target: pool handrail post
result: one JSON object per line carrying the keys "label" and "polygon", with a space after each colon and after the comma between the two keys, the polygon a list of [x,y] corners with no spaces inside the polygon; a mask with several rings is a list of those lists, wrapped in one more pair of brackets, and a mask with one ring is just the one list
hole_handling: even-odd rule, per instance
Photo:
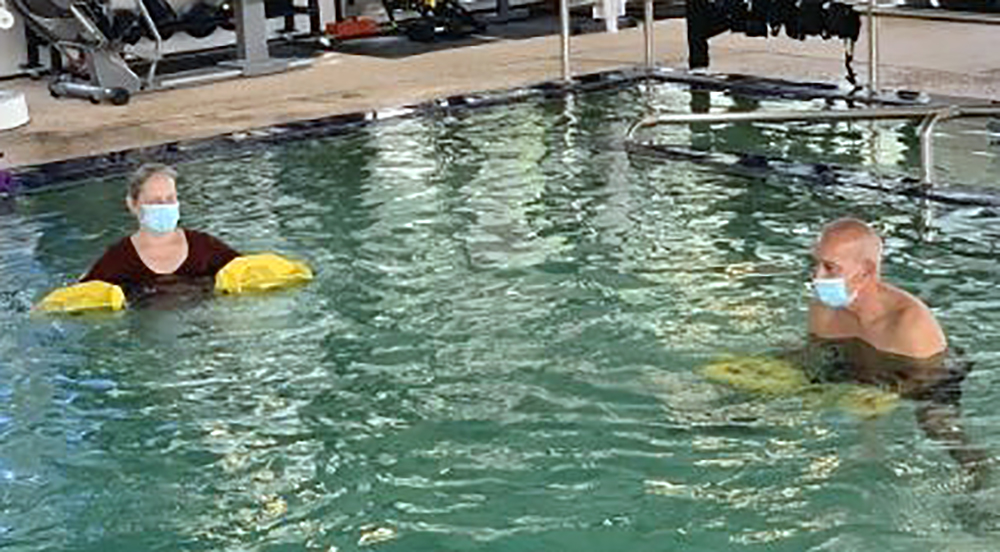
{"label": "pool handrail post", "polygon": [[930,187],[933,183],[934,175],[933,129],[935,125],[944,115],[938,111],[938,113],[930,114],[923,118],[919,127],[919,131],[921,166],[921,184],[926,187]]}
{"label": "pool handrail post", "polygon": [[877,95],[879,86],[878,71],[879,45],[877,20],[883,17],[891,17],[930,21],[942,20],[955,22],[994,25],[1000,25],[1000,18],[989,14],[980,15],[969,13],[936,13],[942,10],[930,10],[926,13],[921,10],[895,11],[892,7],[886,8],[879,7],[878,0],[867,0],[868,42],[868,61],[869,65],[868,78],[868,91],[870,96]]}
{"label": "pool handrail post", "polygon": [[569,0],[560,0],[561,43],[561,58],[562,78],[563,82],[567,84],[571,82],[570,56],[570,25]]}
{"label": "pool handrail post", "polygon": [[654,31],[653,27],[654,19],[654,9],[653,0],[644,0],[644,23],[643,27],[644,31],[645,49],[645,65],[646,69],[653,69],[655,65],[654,38]]}
{"label": "pool handrail post", "polygon": [[876,14],[877,0],[868,0],[868,11],[867,15],[868,25],[868,88],[869,96],[873,97],[878,94],[878,45],[877,18]]}

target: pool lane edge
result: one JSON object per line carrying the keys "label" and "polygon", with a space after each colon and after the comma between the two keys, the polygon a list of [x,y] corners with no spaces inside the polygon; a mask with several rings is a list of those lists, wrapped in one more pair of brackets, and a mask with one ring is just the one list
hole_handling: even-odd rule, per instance
{"label": "pool lane edge", "polygon": [[746,94],[787,99],[815,99],[887,105],[912,105],[918,101],[892,95],[871,99],[843,92],[836,85],[825,83],[797,82],[744,75],[692,73],[664,68],[653,69],[633,68],[597,72],[575,76],[571,82],[547,81],[514,88],[448,96],[420,103],[398,107],[336,114],[232,132],[201,138],[182,140],[12,168],[9,172],[17,183],[16,194],[28,194],[52,191],[77,185],[82,181],[101,176],[117,176],[133,170],[145,162],[180,163],[202,158],[253,150],[282,143],[340,135],[379,121],[517,103],[531,100],[558,97],[568,94],[623,87],[650,80],[680,84],[707,90],[727,90]]}

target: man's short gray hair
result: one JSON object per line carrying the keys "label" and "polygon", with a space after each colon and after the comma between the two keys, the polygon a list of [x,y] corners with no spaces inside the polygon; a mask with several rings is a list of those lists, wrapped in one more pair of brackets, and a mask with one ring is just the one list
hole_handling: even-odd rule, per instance
{"label": "man's short gray hair", "polygon": [[128,183],[128,195],[134,200],[138,199],[144,185],[148,180],[157,175],[164,175],[176,181],[177,175],[177,171],[172,167],[168,165],[160,163],[146,163],[139,167],[131,176]]}
{"label": "man's short gray hair", "polygon": [[822,237],[836,237],[836,239],[852,242],[856,244],[861,255],[874,263],[876,272],[880,272],[884,245],[882,239],[871,225],[859,219],[851,217],[843,217],[828,224],[823,228]]}

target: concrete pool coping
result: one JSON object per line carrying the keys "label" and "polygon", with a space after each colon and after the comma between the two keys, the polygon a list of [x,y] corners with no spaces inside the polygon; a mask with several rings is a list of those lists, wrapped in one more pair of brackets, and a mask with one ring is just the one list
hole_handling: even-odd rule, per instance
{"label": "concrete pool coping", "polygon": [[[513,89],[451,96],[397,108],[354,112],[242,131],[201,139],[196,139],[24,167],[15,171],[19,192],[28,194],[55,191],[76,185],[86,179],[121,175],[148,161],[174,163],[248,155],[277,144],[344,135],[368,125],[413,117],[442,115],[515,103],[559,98],[567,95],[634,86],[644,82],[671,83],[696,89],[725,91],[771,99],[821,99],[830,102],[855,103],[860,99],[825,83],[801,83],[736,75],[707,75],[661,69],[651,70],[633,69],[578,75],[571,84],[551,81]],[[798,163],[792,160],[751,155],[747,157],[725,152],[706,152],[668,145],[660,146],[643,142],[625,142],[625,150],[631,156],[689,161],[746,177],[765,178],[771,174],[782,174],[826,187],[836,185],[862,188],[894,195],[954,205],[1000,207],[1000,198],[960,187],[932,189],[907,176],[883,177],[883,182],[872,183],[858,177],[864,171],[831,163]],[[889,94],[869,102],[884,105],[910,105],[927,102],[927,98],[901,99]]]}
{"label": "concrete pool coping", "polygon": [[[288,73],[139,95],[128,107],[94,106],[82,101],[49,99],[44,83],[25,79],[1,85],[27,91],[34,121],[25,127],[0,134],[0,147],[26,189],[40,189],[96,175],[128,169],[143,159],[182,160],[224,145],[230,149],[291,139],[332,134],[394,114],[479,105],[562,91],[558,81],[558,36],[546,36],[520,40],[503,40],[391,60],[355,55],[335,54],[318,59],[313,67]],[[683,21],[667,20],[656,23],[659,69],[653,78],[780,96],[844,96],[843,46],[834,41],[763,40],[727,34],[712,40],[713,75],[692,74],[675,68],[683,66],[686,40]],[[995,27],[962,25],[968,45],[947,54],[924,59],[925,50],[937,47],[933,35],[955,31],[954,24],[908,20],[883,20],[883,58],[890,58],[882,72],[887,88],[918,88],[931,94],[1000,99],[1000,53],[981,49],[982,41],[994,38]],[[642,54],[642,30],[630,29],[614,35],[601,33],[573,37],[575,90],[633,82],[648,75],[634,68]],[[770,76],[773,80],[739,76],[736,72]],[[864,42],[858,43],[855,58],[863,58]],[[901,44],[906,53],[893,52],[892,44]],[[863,76],[863,64],[855,62],[857,72]]]}
{"label": "concrete pool coping", "polygon": [[[822,99],[829,103],[857,103],[860,99],[825,83],[801,83],[736,75],[705,75],[661,69],[649,70],[634,69],[578,75],[573,83],[545,82],[514,89],[446,97],[403,107],[341,114],[221,135],[30,166],[15,170],[16,194],[53,192],[77,185],[86,179],[121,175],[148,161],[174,163],[249,155],[277,144],[343,135],[373,124],[414,117],[442,115],[527,101],[556,99],[567,95],[634,86],[644,82],[671,83],[694,89],[724,91],[773,99]],[[942,189],[925,187],[918,180],[902,174],[894,176],[883,175],[878,183],[864,178],[864,170],[831,163],[807,163],[777,157],[698,151],[683,147],[626,141],[624,147],[629,156],[675,161],[687,161],[750,178],[765,178],[776,173],[822,187],[841,186],[860,188],[892,195],[959,206],[1000,207],[1000,197],[974,189],[952,186]],[[884,96],[866,102],[884,105],[909,105],[928,102],[926,98]]]}
{"label": "concrete pool coping", "polygon": [[80,180],[123,173],[150,161],[177,163],[221,155],[232,155],[286,142],[336,136],[373,123],[407,117],[440,114],[469,109],[475,109],[633,85],[650,81],[784,99],[823,99],[834,101],[896,105],[913,105],[915,101],[888,95],[872,100],[843,92],[837,86],[824,83],[803,83],[741,75],[712,75],[660,68],[651,70],[634,68],[576,75],[572,83],[548,81],[511,89],[452,95],[416,104],[339,114],[249,129],[202,138],[195,138],[15,168],[13,172],[18,181],[21,194],[48,191],[74,185]]}

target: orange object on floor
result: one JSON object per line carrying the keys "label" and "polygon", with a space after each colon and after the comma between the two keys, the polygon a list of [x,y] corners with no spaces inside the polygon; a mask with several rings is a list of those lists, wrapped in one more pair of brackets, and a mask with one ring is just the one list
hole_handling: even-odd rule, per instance
{"label": "orange object on floor", "polygon": [[359,17],[351,17],[339,22],[331,22],[326,24],[326,33],[334,39],[342,40],[352,38],[357,38],[375,36],[379,35],[381,31],[379,24],[374,19]]}

